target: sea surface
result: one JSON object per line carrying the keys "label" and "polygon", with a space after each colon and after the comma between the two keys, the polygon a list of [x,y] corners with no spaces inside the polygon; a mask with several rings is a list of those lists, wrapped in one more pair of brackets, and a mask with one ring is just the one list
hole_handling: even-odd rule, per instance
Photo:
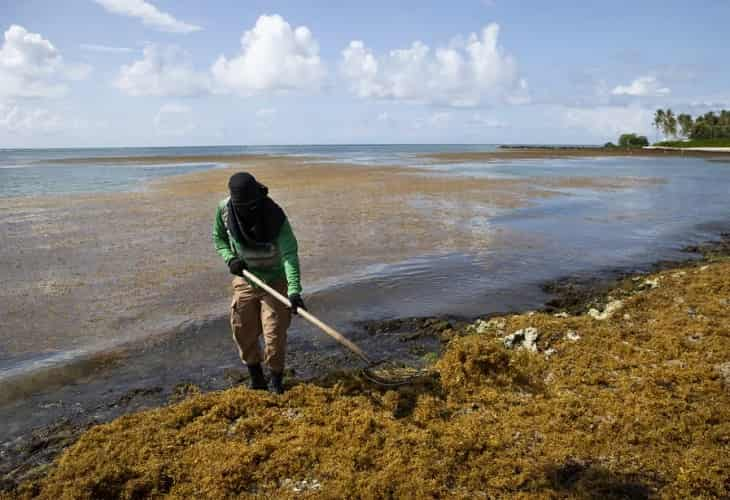
{"label": "sea surface", "polygon": [[[623,157],[513,160],[440,164],[419,160],[418,153],[495,151],[496,145],[327,145],[309,146],[0,150],[0,209],[6,197],[144,189],[145,182],[154,178],[221,166],[204,161],[178,165],[118,165],[100,160],[98,164],[52,164],[49,160],[90,157],[151,156],[194,156],[254,154],[317,156],[327,161],[357,164],[412,165],[433,170],[433,174],[508,179],[565,178],[569,177],[653,179],[657,182],[615,190],[584,188],[560,188],[561,196],[534,199],[524,208],[496,210],[489,218],[479,213],[469,222],[473,231],[498,231],[519,236],[519,241],[474,253],[439,254],[436,234],[433,251],[393,264],[363,266],[357,273],[324,277],[307,290],[310,308],[322,312],[327,320],[355,335],[363,335],[350,327],[366,320],[442,314],[466,317],[495,312],[539,308],[549,296],[540,288],[544,282],[566,276],[589,276],[615,269],[640,270],[659,260],[689,258],[682,250],[684,246],[717,238],[720,233],[730,231],[730,164],[707,161],[701,158]],[[121,363],[108,359],[82,359],[72,351],[51,353],[80,375],[66,374],[69,383],[44,392],[37,389],[47,380],[30,370],[34,363],[41,368],[49,365],[44,358],[3,360],[0,344],[0,381],[24,372],[37,383],[30,384],[26,397],[0,409],[0,420],[9,422],[9,435],[21,433],[33,425],[47,424],[76,410],[119,396],[136,387],[168,387],[180,381],[222,380],[222,371],[240,366],[231,344],[224,317],[203,323],[192,318],[190,325],[170,336],[140,348]],[[292,351],[339,354],[341,349],[299,323],[292,328],[290,345]],[[355,339],[383,355],[392,347],[361,336]]]}
{"label": "sea surface", "polygon": [[[440,152],[476,152],[497,150],[495,145],[305,145],[301,146],[248,146],[117,148],[37,149],[0,149],[0,197],[135,190],[140,188],[146,181],[158,177],[182,174],[221,166],[202,160],[208,156],[233,156],[245,154],[298,156],[309,156],[318,157],[325,161],[359,164],[401,164],[412,159],[417,154]],[[202,161],[183,164],[152,164],[117,165],[111,160],[105,162],[104,158],[132,157],[201,157]],[[98,158],[99,162],[95,164],[84,163],[74,164],[72,159]]]}

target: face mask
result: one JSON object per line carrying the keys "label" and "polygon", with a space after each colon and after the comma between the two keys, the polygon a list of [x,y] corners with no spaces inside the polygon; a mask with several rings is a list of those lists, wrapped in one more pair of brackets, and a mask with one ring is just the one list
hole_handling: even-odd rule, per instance
{"label": "face mask", "polygon": [[232,203],[237,216],[242,223],[248,226],[253,226],[258,221],[258,217],[261,211],[261,201],[254,201],[256,202],[240,203]]}

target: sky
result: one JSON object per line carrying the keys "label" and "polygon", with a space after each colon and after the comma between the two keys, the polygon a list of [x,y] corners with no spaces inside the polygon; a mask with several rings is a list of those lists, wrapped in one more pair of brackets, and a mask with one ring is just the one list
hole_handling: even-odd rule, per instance
{"label": "sky", "polygon": [[693,114],[730,107],[730,71],[729,0],[556,1],[462,0],[449,1],[371,0],[367,2],[219,0],[0,0],[0,148],[305,144],[424,143],[601,144],[629,131],[659,138],[652,126],[653,111],[660,107]]}

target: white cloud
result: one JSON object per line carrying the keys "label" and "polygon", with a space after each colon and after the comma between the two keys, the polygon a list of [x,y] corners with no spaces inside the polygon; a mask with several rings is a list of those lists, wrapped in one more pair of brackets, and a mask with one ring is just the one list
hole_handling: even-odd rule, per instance
{"label": "white cloud", "polygon": [[143,0],[94,0],[108,11],[115,14],[141,19],[144,24],[161,31],[179,33],[189,33],[201,30],[201,27],[183,22],[176,19],[171,15],[161,11],[153,5]]}
{"label": "white cloud", "polygon": [[40,34],[28,32],[25,28],[17,25],[12,25],[4,34],[4,42],[0,50],[0,98],[51,97],[58,97],[64,95],[67,89],[63,81],[83,79],[87,76],[91,68],[87,65],[66,63],[59,52],[49,40],[43,38]]}
{"label": "white cloud", "polygon": [[158,111],[153,120],[156,132],[160,135],[175,136],[180,136],[188,134],[195,129],[192,109],[188,106],[178,103],[165,103]]}
{"label": "white cloud", "polygon": [[245,32],[241,39],[241,53],[229,59],[222,55],[216,60],[211,69],[216,82],[222,91],[230,91],[245,95],[251,95],[260,91],[310,89],[318,88],[325,74],[325,68],[319,56],[319,47],[310,30],[303,25],[294,29],[279,15],[261,15],[253,29]]}
{"label": "white cloud", "polygon": [[515,60],[498,45],[499,25],[492,23],[484,28],[479,36],[473,32],[465,39],[456,36],[447,47],[432,49],[420,41],[413,42],[409,48],[392,50],[379,57],[360,40],[352,41],[342,52],[342,72],[351,84],[351,90],[360,97],[434,103],[458,107],[473,107],[483,103],[505,102],[515,104],[529,103],[528,82],[519,76]]}
{"label": "white cloud", "polygon": [[562,113],[563,125],[570,128],[578,128],[586,130],[596,137],[615,140],[617,136],[623,133],[631,133],[650,134],[652,127],[653,111],[636,106],[603,106],[594,108],[563,108]]}
{"label": "white cloud", "polygon": [[0,130],[14,135],[32,137],[40,135],[54,135],[64,133],[86,133],[91,130],[96,131],[107,128],[109,124],[105,121],[91,121],[77,114],[62,114],[44,107],[31,106],[26,102],[0,102]]}
{"label": "white cloud", "polygon": [[87,51],[105,53],[130,53],[133,49],[125,47],[115,47],[96,44],[80,44],[80,48]]}
{"label": "white cloud", "polygon": [[4,104],[0,102],[0,129],[5,130],[11,133],[27,135],[39,133],[45,134],[60,131],[63,123],[60,116],[43,108],[24,109],[17,104],[13,103]]}
{"label": "white cloud", "polygon": [[201,95],[210,91],[210,81],[209,76],[195,70],[187,54],[176,46],[161,47],[150,45],[143,50],[143,58],[129,65],[123,65],[114,85],[125,93],[132,96],[162,96],[177,97]]}
{"label": "white cloud", "polygon": [[615,95],[642,96],[654,96],[654,97],[667,95],[671,92],[669,88],[661,86],[656,77],[651,75],[647,75],[636,79],[628,85],[620,85],[615,87],[611,93]]}
{"label": "white cloud", "polygon": [[260,118],[271,118],[276,115],[277,111],[275,108],[263,108],[256,111],[256,116]]}

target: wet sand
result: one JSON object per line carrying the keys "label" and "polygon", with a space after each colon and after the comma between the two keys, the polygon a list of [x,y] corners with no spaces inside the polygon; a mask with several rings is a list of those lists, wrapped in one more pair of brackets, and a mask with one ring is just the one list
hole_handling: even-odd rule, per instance
{"label": "wet sand", "polygon": [[[3,199],[0,208],[0,228],[3,238],[0,253],[4,286],[0,292],[0,313],[4,340],[0,358],[6,364],[74,349],[116,344],[170,330],[193,319],[217,318],[227,310],[229,279],[226,268],[214,252],[210,236],[216,203],[226,195],[226,180],[235,171],[247,169],[270,187],[271,195],[285,207],[299,240],[305,288],[373,264],[390,263],[429,253],[468,252],[520,241],[516,236],[472,226],[475,219],[485,220],[501,210],[525,206],[535,199],[564,195],[561,189],[580,187],[611,190],[653,184],[657,179],[615,178],[587,178],[497,180],[454,177],[413,168],[352,166],[327,163],[303,163],[301,159],[288,157],[246,156],[224,168],[157,180],[141,192]],[[165,158],[165,162],[190,160]]]}

